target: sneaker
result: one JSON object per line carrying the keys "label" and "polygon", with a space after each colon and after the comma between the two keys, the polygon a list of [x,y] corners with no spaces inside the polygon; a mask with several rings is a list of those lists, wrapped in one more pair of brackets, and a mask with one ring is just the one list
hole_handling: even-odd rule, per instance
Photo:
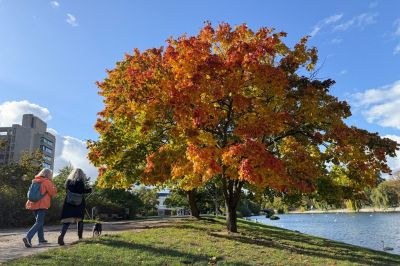
{"label": "sneaker", "polygon": [[61,247],[62,246],[65,244],[62,236],[60,235],[58,238],[58,243]]}
{"label": "sneaker", "polygon": [[39,241],[39,244],[48,244],[48,241],[46,240],[41,240],[43,241]]}
{"label": "sneaker", "polygon": [[31,248],[32,246],[31,242],[28,240],[29,239],[25,237],[22,239],[24,243],[26,248]]}

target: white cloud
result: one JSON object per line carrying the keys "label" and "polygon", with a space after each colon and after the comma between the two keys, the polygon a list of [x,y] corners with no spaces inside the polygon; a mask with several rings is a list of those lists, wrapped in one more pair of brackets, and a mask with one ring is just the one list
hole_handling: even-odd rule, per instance
{"label": "white cloud", "polygon": [[336,14],[329,17],[327,17],[317,23],[313,28],[310,34],[310,36],[314,36],[322,29],[326,26],[330,24],[334,23],[340,20],[343,16],[343,14]]}
{"label": "white cloud", "polygon": [[7,101],[0,104],[0,126],[10,126],[13,124],[22,124],[22,118],[23,114],[30,113],[35,115],[45,121],[50,121],[51,117],[49,110],[36,104],[31,103],[25,100],[23,101]]}
{"label": "white cloud", "polygon": [[77,20],[75,16],[69,13],[66,14],[67,16],[66,22],[72,26],[74,26],[72,27],[78,26]]}
{"label": "white cloud", "polygon": [[59,8],[60,5],[59,2],[55,1],[50,1],[50,5],[54,8]]}
{"label": "white cloud", "polygon": [[[400,80],[390,85],[375,89],[371,89],[358,93],[352,95],[353,103],[366,111],[362,113],[369,123],[376,123],[384,127],[391,127],[400,129]],[[387,158],[389,167],[391,168],[393,172],[400,170],[400,151],[397,151],[397,157],[393,158],[389,157]],[[386,135],[382,137],[388,138],[400,143],[400,136],[394,135]]]}
{"label": "white cloud", "polygon": [[[395,172],[400,170],[400,151],[397,151],[396,153],[397,157],[394,158],[388,157],[388,164],[390,168],[391,168],[393,172]],[[383,137],[391,139],[399,143],[400,143],[400,136],[394,135],[387,135],[383,136]]]}
{"label": "white cloud", "polygon": [[[393,24],[393,26],[395,29],[393,33],[393,36],[398,38],[399,36],[400,38],[400,19],[396,19]],[[398,43],[393,50],[393,54],[395,55],[400,53],[400,43]]]}
{"label": "white cloud", "polygon": [[396,19],[393,23],[393,27],[395,28],[394,35],[396,36],[400,36],[400,19]]}
{"label": "white cloud", "polygon": [[335,38],[331,40],[331,43],[334,44],[338,44],[342,43],[343,39],[339,38]]}
{"label": "white cloud", "polygon": [[364,110],[362,113],[369,123],[376,123],[381,126],[386,127],[390,127],[400,129],[400,80],[390,85],[379,88],[366,90],[366,91],[357,93],[352,95],[352,100],[354,105],[363,109]]}
{"label": "white cloud", "polygon": [[333,15],[324,19],[323,22],[325,24],[329,24],[334,23],[341,19],[343,16],[343,14],[337,14]]}
{"label": "white cloud", "polygon": [[[91,164],[87,158],[86,142],[74,137],[61,135],[56,130],[48,128],[48,131],[56,136],[55,166],[54,169],[56,172],[63,167],[71,163],[73,167],[83,169],[87,175],[95,179],[97,176],[97,169]],[[28,113],[33,114],[38,117],[47,122],[51,119],[51,115],[48,109],[39,105],[25,101],[9,101],[0,103],[0,126],[10,126],[13,124],[22,124],[22,115]]]}
{"label": "white cloud", "polygon": [[77,138],[69,136],[63,136],[53,129],[50,128],[48,131],[56,136],[55,166],[54,168],[56,172],[70,163],[73,167],[77,168],[81,168],[92,180],[96,178],[98,173],[97,168],[92,165],[87,158],[88,151],[85,142]]}
{"label": "white cloud", "polygon": [[395,55],[400,53],[400,43],[394,48],[393,53]]}
{"label": "white cloud", "polygon": [[333,27],[334,32],[335,31],[345,31],[349,29],[354,27],[357,28],[363,28],[368,25],[376,23],[376,18],[378,15],[378,13],[364,13],[357,16],[356,16],[349,20],[343,23],[337,25]]}
{"label": "white cloud", "polygon": [[349,72],[345,69],[341,70],[339,73],[340,75],[344,75],[348,73]]}

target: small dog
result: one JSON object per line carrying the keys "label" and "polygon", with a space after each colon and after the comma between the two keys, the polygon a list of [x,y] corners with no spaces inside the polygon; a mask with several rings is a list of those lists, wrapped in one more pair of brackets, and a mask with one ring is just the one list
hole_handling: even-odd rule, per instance
{"label": "small dog", "polygon": [[102,224],[98,222],[99,223],[95,223],[95,225],[94,225],[92,230],[93,236],[93,237],[98,236],[100,236],[102,232]]}

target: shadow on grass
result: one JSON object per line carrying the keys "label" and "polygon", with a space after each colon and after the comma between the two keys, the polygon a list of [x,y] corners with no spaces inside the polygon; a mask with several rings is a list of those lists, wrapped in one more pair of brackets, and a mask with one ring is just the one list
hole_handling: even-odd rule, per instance
{"label": "shadow on grass", "polygon": [[[107,239],[103,239],[99,242],[103,245],[109,246],[113,248],[117,248],[135,250],[145,253],[149,253],[153,256],[166,257],[174,257],[179,259],[181,264],[187,264],[202,263],[206,264],[210,262],[211,257],[205,255],[193,254],[173,249],[167,248],[156,247],[137,243],[127,242],[119,239],[115,236]],[[215,263],[223,261],[223,257],[216,257]],[[249,264],[240,263],[235,265],[248,266]],[[95,242],[87,242],[86,244],[97,243]]]}
{"label": "shadow on grass", "polygon": [[177,224],[173,225],[170,225],[166,227],[171,228],[182,230],[198,231],[203,233],[209,231],[223,231],[222,229],[209,226],[206,229],[203,224],[202,226],[201,224],[194,226],[196,225],[188,224]]}
{"label": "shadow on grass", "polygon": [[[206,218],[202,217],[200,220],[194,219],[191,221],[189,220],[177,221],[173,223],[170,223],[157,226],[146,226],[143,228],[148,229],[157,229],[161,228],[166,229],[170,228],[173,229],[183,230],[198,231],[202,233],[209,231],[225,231],[224,227],[220,227],[226,225],[219,220],[220,219],[210,218]],[[193,223],[187,223],[189,222],[187,221],[191,222]]]}
{"label": "shadow on grass", "polygon": [[[200,234],[205,233],[213,237],[230,241],[235,241],[256,246],[289,251],[294,253],[316,257],[349,262],[367,265],[400,265],[400,256],[378,251],[375,251],[360,247],[294,232],[289,230],[243,220],[238,221],[239,234],[219,234],[225,230],[225,220],[222,218],[208,218],[208,217],[194,223],[180,222],[173,223],[163,227],[168,228],[181,230],[196,231]],[[203,263],[210,263],[210,257],[203,254],[193,254],[170,248],[158,247],[128,242],[115,238],[101,239],[100,243],[117,248],[127,248],[149,253],[153,256],[166,256],[179,258],[182,264]],[[216,262],[222,262],[224,257],[219,257]],[[239,264],[244,266],[249,264]],[[185,235],[184,231],[181,235]]]}

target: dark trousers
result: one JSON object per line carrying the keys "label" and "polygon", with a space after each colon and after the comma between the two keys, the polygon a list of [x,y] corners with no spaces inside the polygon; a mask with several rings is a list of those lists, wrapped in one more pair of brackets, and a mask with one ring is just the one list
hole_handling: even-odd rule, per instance
{"label": "dark trousers", "polygon": [[[83,221],[79,221],[77,224],[78,235],[79,239],[81,239],[83,234]],[[63,238],[65,235],[70,225],[70,223],[63,223],[63,226],[61,232],[61,237]]]}

